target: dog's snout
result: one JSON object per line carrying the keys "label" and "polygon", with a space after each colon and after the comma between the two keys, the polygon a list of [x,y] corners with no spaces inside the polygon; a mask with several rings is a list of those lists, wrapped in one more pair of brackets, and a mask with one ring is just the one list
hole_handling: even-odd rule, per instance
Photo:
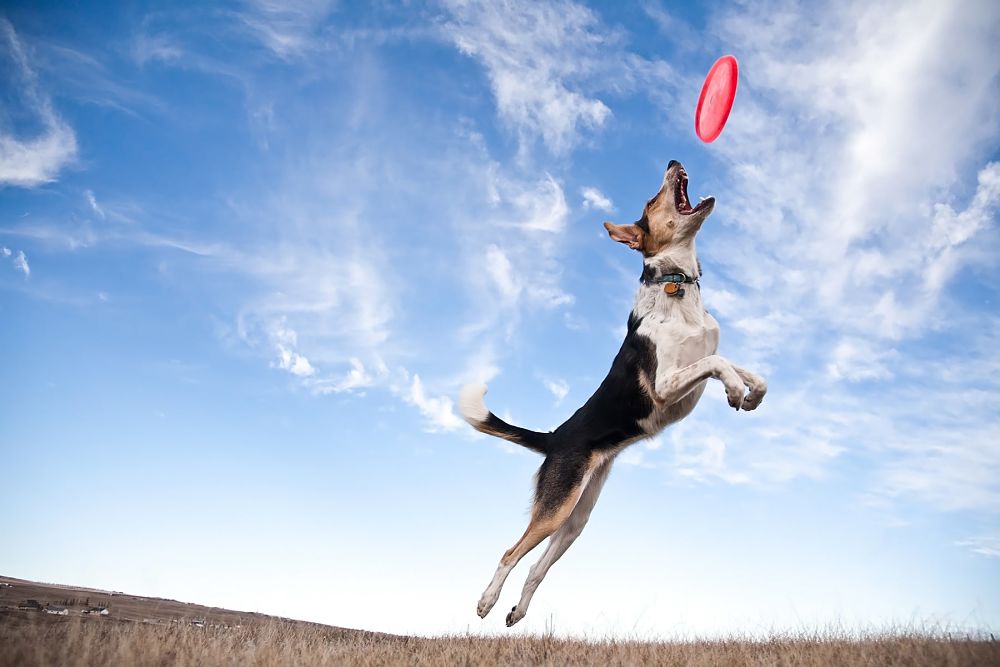
{"label": "dog's snout", "polygon": [[674,167],[674,166],[678,166],[681,164],[676,160],[671,160],[668,164],[667,170],[668,168],[668,170]]}

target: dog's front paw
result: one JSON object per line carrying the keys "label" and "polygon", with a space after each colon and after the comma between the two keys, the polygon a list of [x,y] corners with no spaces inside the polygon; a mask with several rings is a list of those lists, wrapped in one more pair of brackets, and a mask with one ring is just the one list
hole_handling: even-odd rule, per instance
{"label": "dog's front paw", "polygon": [[724,385],[729,405],[738,411],[744,403],[744,397],[746,390],[743,382],[734,369],[730,368],[723,370],[720,374],[720,379]]}
{"label": "dog's front paw", "polygon": [[516,605],[507,615],[505,621],[507,627],[511,627],[525,616],[525,612],[519,610],[519,609]]}
{"label": "dog's front paw", "polygon": [[734,391],[732,391],[728,387],[726,391],[728,403],[731,407],[738,411],[740,410],[744,403],[744,393],[742,389]]}
{"label": "dog's front paw", "polygon": [[746,411],[751,411],[757,408],[762,401],[766,393],[767,389],[766,383],[762,383],[759,385],[751,386],[750,391],[743,403],[742,409]]}
{"label": "dog's front paw", "polygon": [[767,382],[761,377],[743,369],[737,369],[738,372],[749,390],[749,394],[746,397],[743,403],[742,409],[746,411],[750,411],[755,409],[759,406],[767,391]]}

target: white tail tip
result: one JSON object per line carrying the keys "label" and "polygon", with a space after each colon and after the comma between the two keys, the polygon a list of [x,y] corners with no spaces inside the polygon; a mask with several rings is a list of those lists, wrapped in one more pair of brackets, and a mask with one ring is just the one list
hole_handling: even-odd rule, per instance
{"label": "white tail tip", "polygon": [[470,384],[463,387],[460,393],[459,400],[459,409],[463,417],[469,422],[473,424],[485,422],[489,413],[484,401],[484,397],[487,391],[487,384]]}

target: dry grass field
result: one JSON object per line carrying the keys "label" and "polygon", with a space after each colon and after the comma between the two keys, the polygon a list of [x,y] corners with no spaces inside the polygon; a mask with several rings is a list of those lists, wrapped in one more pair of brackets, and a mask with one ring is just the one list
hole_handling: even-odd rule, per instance
{"label": "dry grass field", "polygon": [[0,622],[0,665],[132,665],[143,666],[176,665],[532,665],[771,665],[815,667],[833,665],[920,665],[977,666],[1000,665],[1000,642],[893,635],[856,638],[829,636],[778,637],[753,641],[736,639],[709,641],[653,642],[612,640],[583,641],[545,637],[465,637],[418,638],[369,635],[320,626],[275,621],[236,628],[199,628],[189,625],[164,625],[76,619],[51,620],[39,618]]}
{"label": "dry grass field", "polygon": [[[446,665],[753,665],[814,667],[832,665],[915,665],[980,666],[1000,665],[1000,643],[988,636],[975,638],[923,632],[904,631],[854,636],[841,632],[769,637],[654,642],[617,639],[573,640],[547,636],[452,636],[433,638],[404,637],[340,628],[122,594],[110,596],[112,614],[107,616],[51,615],[42,610],[18,610],[13,601],[30,591],[40,603],[90,596],[92,601],[103,592],[0,578],[13,583],[0,598],[0,665],[139,665]],[[124,615],[114,614],[119,599]]]}

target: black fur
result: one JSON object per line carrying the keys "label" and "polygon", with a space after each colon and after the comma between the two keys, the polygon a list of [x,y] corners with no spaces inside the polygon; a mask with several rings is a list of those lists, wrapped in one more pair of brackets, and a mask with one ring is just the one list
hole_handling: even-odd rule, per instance
{"label": "black fur", "polygon": [[640,368],[647,376],[654,379],[656,371],[656,360],[653,342],[636,331],[642,319],[630,314],[627,334],[607,376],[595,392],[582,407],[552,433],[546,452],[551,454],[579,449],[586,451],[607,449],[643,434],[638,422],[650,415],[653,408],[652,401],[639,384],[639,374]]}
{"label": "black fur", "polygon": [[569,492],[581,482],[589,461],[590,453],[582,449],[573,449],[547,455],[536,475],[535,508],[539,515],[543,516],[552,514],[564,503]]}
{"label": "black fur", "polygon": [[640,219],[634,223],[635,225],[648,235],[651,233],[648,218],[645,212]]}
{"label": "black fur", "polygon": [[534,431],[509,424],[490,412],[481,430],[504,437],[538,453],[545,455],[548,451],[548,441],[552,434]]}
{"label": "black fur", "polygon": [[565,499],[568,491],[580,483],[588,465],[592,452],[609,449],[643,434],[638,422],[651,414],[653,403],[638,382],[640,369],[652,379],[656,375],[656,360],[653,343],[637,331],[641,319],[631,314],[629,320],[627,334],[606,378],[586,403],[552,433],[546,435],[544,446],[546,458],[538,472],[535,498],[537,507],[543,514],[555,511]]}

